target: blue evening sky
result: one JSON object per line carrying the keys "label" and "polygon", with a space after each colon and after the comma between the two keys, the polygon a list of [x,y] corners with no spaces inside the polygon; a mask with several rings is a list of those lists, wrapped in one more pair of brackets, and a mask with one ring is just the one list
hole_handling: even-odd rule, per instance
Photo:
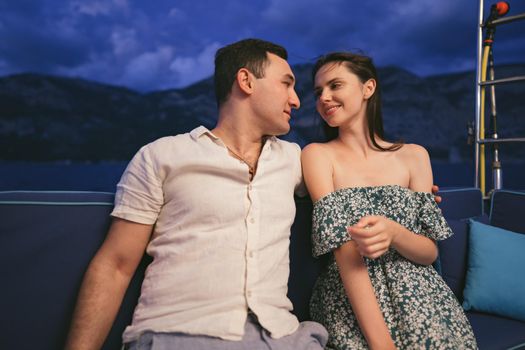
{"label": "blue evening sky", "polygon": [[[422,76],[475,69],[478,0],[374,0],[364,1],[342,0],[305,0],[295,1],[273,0],[170,0],[0,0],[0,76],[23,72],[34,72],[65,76],[74,76],[144,91],[183,87],[211,75],[213,70],[213,56],[218,47],[246,37],[257,37],[277,42],[288,48],[291,64],[313,62],[318,55],[335,50],[360,50],[373,57],[378,66],[396,65]],[[496,34],[495,55],[496,63],[525,62],[525,21],[499,27]],[[510,15],[525,12],[525,0],[512,0]],[[486,3],[487,8],[493,3]]]}

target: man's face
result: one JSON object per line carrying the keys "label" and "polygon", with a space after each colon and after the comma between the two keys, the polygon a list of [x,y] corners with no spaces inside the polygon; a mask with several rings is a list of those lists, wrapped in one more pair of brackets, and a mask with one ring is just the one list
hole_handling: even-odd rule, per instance
{"label": "man's face", "polygon": [[294,89],[295,83],[295,78],[291,69],[287,61],[276,55],[269,53],[268,56],[269,61],[265,69],[264,77],[259,79],[254,80],[253,106],[256,113],[257,123],[264,135],[282,135],[287,133],[290,129],[291,109],[299,109],[300,101]]}

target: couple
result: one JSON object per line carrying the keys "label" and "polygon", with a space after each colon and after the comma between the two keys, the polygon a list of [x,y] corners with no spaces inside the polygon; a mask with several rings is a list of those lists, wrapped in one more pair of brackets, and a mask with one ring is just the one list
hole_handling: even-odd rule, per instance
{"label": "couple", "polygon": [[[347,53],[329,54],[318,61],[313,72],[318,112],[330,127],[336,128],[336,137],[328,143],[307,145],[302,154],[299,146],[274,137],[288,133],[292,110],[301,105],[294,88],[295,80],[283,47],[257,39],[246,39],[219,49],[215,58],[215,90],[219,111],[218,123],[212,131],[200,126],[189,133],[162,138],[141,148],[129,164],[118,185],[112,223],[106,239],[89,266],[81,287],[66,349],[100,349],[110,329],[129,282],[145,250],[153,259],[147,270],[131,324],[122,335],[126,349],[321,349],[325,346],[336,349],[417,349],[421,348],[452,349],[476,347],[472,331],[457,301],[430,265],[438,255],[435,240],[444,239],[451,233],[431,195],[432,177],[428,153],[420,146],[383,141],[379,86],[371,59]],[[301,192],[303,175],[314,204],[314,255],[330,254],[331,261],[316,284],[311,304],[312,322],[298,322],[287,295],[289,235],[295,212],[294,193]]]}

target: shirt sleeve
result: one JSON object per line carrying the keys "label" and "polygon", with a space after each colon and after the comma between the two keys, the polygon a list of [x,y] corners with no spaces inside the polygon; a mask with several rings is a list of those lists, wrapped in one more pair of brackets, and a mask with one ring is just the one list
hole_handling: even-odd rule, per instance
{"label": "shirt sleeve", "polygon": [[301,154],[301,149],[299,145],[292,143],[293,147],[292,158],[294,166],[294,183],[295,185],[294,190],[294,194],[299,197],[303,197],[307,196],[308,192],[302,175]]}
{"label": "shirt sleeve", "polygon": [[453,233],[443,215],[434,198],[434,195],[430,193],[420,192],[415,193],[419,208],[418,215],[418,227],[420,228],[420,232],[416,232],[436,241],[443,240],[453,235]]}
{"label": "shirt sleeve", "polygon": [[164,201],[163,200],[162,181],[159,177],[159,172],[156,170],[157,166],[154,155],[151,149],[146,145],[140,149],[130,162],[117,185],[117,190],[115,196],[115,206],[110,216],[116,217],[143,224],[154,224],[157,218]]}
{"label": "shirt sleeve", "polygon": [[341,197],[331,193],[314,203],[313,209],[312,238],[313,255],[317,257],[332,251],[352,239],[347,232],[348,220],[348,216],[345,211]]}

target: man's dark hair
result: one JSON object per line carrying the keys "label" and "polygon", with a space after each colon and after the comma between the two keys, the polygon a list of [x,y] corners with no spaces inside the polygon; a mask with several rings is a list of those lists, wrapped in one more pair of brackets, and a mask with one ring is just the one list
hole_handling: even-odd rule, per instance
{"label": "man's dark hair", "polygon": [[251,72],[257,78],[263,78],[268,61],[267,53],[272,53],[286,60],[288,56],[286,49],[279,45],[266,41],[258,39],[245,39],[221,48],[216,52],[215,59],[215,66],[214,79],[216,99],[219,107],[226,101],[231,92],[237,73],[241,68],[245,68]]}

